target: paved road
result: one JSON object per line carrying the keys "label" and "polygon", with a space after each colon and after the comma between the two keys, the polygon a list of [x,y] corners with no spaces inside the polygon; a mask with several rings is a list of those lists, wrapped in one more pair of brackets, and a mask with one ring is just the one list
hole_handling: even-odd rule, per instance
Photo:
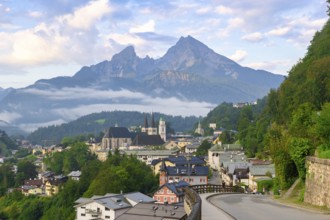
{"label": "paved road", "polygon": [[297,220],[330,220],[330,215],[315,213],[307,211],[300,209],[293,208],[282,205],[272,200],[266,196],[261,195],[241,194],[234,194],[230,195],[222,195],[211,197],[209,200],[211,203],[222,209],[238,220]]}
{"label": "paved road", "polygon": [[228,220],[233,219],[220,209],[210,203],[206,198],[215,193],[207,193],[205,194],[200,194],[200,196],[202,200],[202,219],[205,220]]}

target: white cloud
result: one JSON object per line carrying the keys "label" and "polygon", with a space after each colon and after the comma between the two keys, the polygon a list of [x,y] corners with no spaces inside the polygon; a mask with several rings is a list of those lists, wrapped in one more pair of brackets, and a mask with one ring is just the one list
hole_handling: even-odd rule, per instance
{"label": "white cloud", "polygon": [[134,33],[149,32],[154,32],[155,30],[155,22],[154,20],[150,20],[146,23],[141,25],[134,26],[136,27],[131,27],[129,30],[130,33]]}
{"label": "white cloud", "polygon": [[121,98],[138,99],[142,99],[146,97],[144,94],[136,92],[132,92],[127,90],[111,91],[113,90],[99,90],[91,88],[83,88],[75,87],[73,88],[63,88],[60,90],[53,89],[47,90],[41,90],[33,88],[22,89],[21,92],[24,93],[32,94],[42,96],[44,96],[50,99],[57,100],[64,100],[85,99],[112,99]]}
{"label": "white cloud", "polygon": [[2,111],[1,113],[0,111],[0,120],[4,121],[10,124],[11,123],[16,120],[22,117],[21,115],[15,112]]}
{"label": "white cloud", "polygon": [[30,16],[34,18],[38,18],[42,16],[44,14],[40,11],[31,11],[29,12],[29,16]]}
{"label": "white cloud", "polygon": [[278,28],[272,29],[273,30],[267,32],[266,34],[270,36],[283,36],[287,34],[288,34],[291,29],[290,27],[280,27],[282,28]]}
{"label": "white cloud", "polygon": [[206,6],[207,7],[202,7],[197,9],[196,12],[198,14],[205,14],[209,13],[212,9],[212,7]]}
{"label": "white cloud", "polygon": [[255,32],[253,33],[247,34],[241,37],[243,38],[240,39],[252,42],[259,42],[263,40],[264,38],[263,34],[262,34],[259,32]]}
{"label": "white cloud", "polygon": [[266,70],[270,72],[277,73],[284,75],[288,74],[285,72],[283,72],[283,69],[290,69],[294,63],[292,60],[272,60],[272,61],[254,62],[248,63],[244,65],[246,66],[255,69],[261,69]]}
{"label": "white cloud", "polygon": [[219,5],[221,6],[217,6],[215,9],[215,13],[216,12],[220,14],[226,15],[234,13],[233,12],[233,10],[231,8],[223,6],[224,5]]}
{"label": "white cloud", "polygon": [[68,14],[63,16],[59,16],[57,19],[60,23],[67,24],[71,27],[78,29],[87,30],[93,27],[94,27],[95,22],[99,21],[104,15],[108,14],[112,11],[109,5],[107,0],[93,0],[95,1],[90,1],[87,5],[79,8],[75,10],[73,14]]}
{"label": "white cloud", "polygon": [[233,61],[239,62],[243,61],[246,57],[247,56],[247,52],[243,50],[236,50],[234,54],[230,56],[230,59],[235,60]]}

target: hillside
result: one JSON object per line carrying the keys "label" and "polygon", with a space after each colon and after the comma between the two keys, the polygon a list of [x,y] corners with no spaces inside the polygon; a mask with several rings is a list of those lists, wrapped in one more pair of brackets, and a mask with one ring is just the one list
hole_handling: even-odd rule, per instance
{"label": "hillside", "polygon": [[[137,112],[115,111],[113,112],[107,112],[95,113],[81,117],[76,120],[58,126],[54,126],[42,127],[31,133],[28,138],[32,143],[39,144],[55,144],[60,142],[63,137],[70,137],[82,134],[92,134],[97,136],[111,126],[115,126],[116,125],[126,127],[136,126],[136,127],[144,125],[144,113]],[[193,129],[199,118],[193,116],[187,117],[176,116],[166,115],[158,113],[154,113],[154,118],[158,127],[158,122],[161,116],[165,120],[167,127],[167,132],[180,131],[189,131]],[[146,114],[149,121],[150,119],[150,114]]]}
{"label": "hillside", "polygon": [[10,139],[6,133],[6,132],[0,130],[0,156],[6,156],[8,155],[10,150],[12,150],[17,149],[17,145],[14,141]]}
{"label": "hillside", "polygon": [[251,122],[244,125],[239,128],[240,136],[240,141],[245,143],[246,150],[253,154],[257,153],[261,154],[265,157],[270,157],[275,163],[278,188],[284,189],[290,186],[297,177],[305,179],[305,157],[311,155],[315,155],[326,158],[330,158],[330,53],[330,22],[328,21],[320,32],[316,33],[308,49],[306,56],[295,65],[292,68],[287,78],[277,90],[272,90],[267,97],[267,104],[262,112],[258,117],[250,119]]}

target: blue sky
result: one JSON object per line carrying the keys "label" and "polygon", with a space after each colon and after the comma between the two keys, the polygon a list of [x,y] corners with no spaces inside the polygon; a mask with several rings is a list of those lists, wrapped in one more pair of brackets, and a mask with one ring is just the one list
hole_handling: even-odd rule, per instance
{"label": "blue sky", "polygon": [[5,88],[11,87],[18,88],[24,87],[34,83],[37,79],[45,79],[57,76],[72,76],[83,66],[89,66],[110,58],[128,45],[134,45],[138,56],[143,57],[147,55],[157,58],[163,55],[169,47],[174,45],[180,37],[190,35],[199,40],[215,51],[236,61],[241,65],[285,75],[296,62],[305,55],[309,43],[316,31],[322,28],[327,19],[326,10],[326,0],[262,0],[178,0],[117,0],[113,1],[101,0],[54,0],[50,1],[40,0],[0,0],[0,87]]}

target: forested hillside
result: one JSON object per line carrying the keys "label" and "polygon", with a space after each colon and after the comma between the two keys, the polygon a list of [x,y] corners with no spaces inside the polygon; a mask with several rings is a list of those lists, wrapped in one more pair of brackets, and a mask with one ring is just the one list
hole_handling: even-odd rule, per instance
{"label": "forested hillside", "polygon": [[[28,138],[32,143],[37,144],[54,144],[58,143],[65,137],[72,137],[78,135],[85,134],[92,134],[96,136],[107,129],[111,126],[117,125],[123,127],[139,126],[143,126],[145,117],[144,113],[138,112],[116,111],[111,112],[107,112],[95,113],[88,115],[82,117],[74,121],[60,125],[56,125],[40,128],[30,134]],[[158,127],[158,122],[161,116],[166,122],[167,128],[167,132],[182,131],[188,131],[193,129],[195,124],[198,122],[198,118],[194,116],[187,117],[166,115],[158,113],[154,113],[155,121]],[[150,114],[147,114],[147,118],[150,125]]]}
{"label": "forested hillside", "polygon": [[9,154],[9,150],[17,149],[17,146],[15,142],[9,138],[6,132],[0,130],[0,156],[5,156]]}
{"label": "forested hillside", "polygon": [[226,129],[238,129],[238,134],[236,137],[244,147],[246,153],[248,157],[258,157],[269,158],[275,162],[276,174],[276,183],[279,188],[284,189],[290,186],[296,178],[305,179],[305,160],[307,155],[316,155],[323,158],[330,158],[330,22],[328,21],[320,32],[316,33],[312,41],[304,58],[300,60],[291,69],[287,78],[277,90],[271,90],[269,94],[264,99],[260,100],[256,106],[246,106],[240,109],[236,109],[225,103],[220,105],[208,114],[204,120],[205,124],[211,122],[216,122]]}
{"label": "forested hillside", "polygon": [[294,180],[299,177],[305,179],[305,160],[306,156],[315,154],[320,157],[330,158],[330,49],[330,24],[328,20],[322,31],[316,33],[308,49],[306,56],[295,65],[292,68],[286,80],[283,82],[278,90],[272,90],[267,97],[268,101],[264,110],[260,116],[253,122],[244,126],[239,127],[240,141],[245,142],[245,146],[248,151],[258,152],[264,156],[269,157],[275,162],[277,181],[279,187],[283,189],[289,187]]}

